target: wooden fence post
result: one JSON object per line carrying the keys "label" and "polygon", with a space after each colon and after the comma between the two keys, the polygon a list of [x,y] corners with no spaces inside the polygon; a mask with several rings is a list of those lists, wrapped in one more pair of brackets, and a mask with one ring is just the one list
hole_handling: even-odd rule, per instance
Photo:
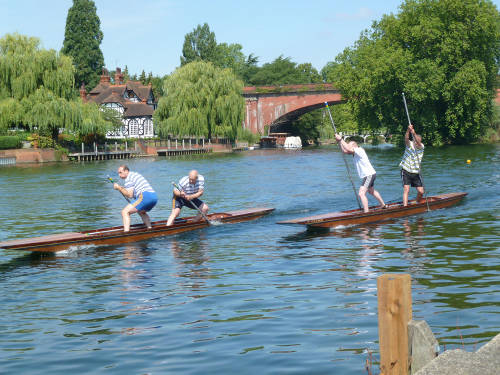
{"label": "wooden fence post", "polygon": [[385,375],[408,375],[408,323],[412,318],[411,279],[410,274],[385,274],[377,277],[378,313],[379,335],[380,363],[381,373]]}

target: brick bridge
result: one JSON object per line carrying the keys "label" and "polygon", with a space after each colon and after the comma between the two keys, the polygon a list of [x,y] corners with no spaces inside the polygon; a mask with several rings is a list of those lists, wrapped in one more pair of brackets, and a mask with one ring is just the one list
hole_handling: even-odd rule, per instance
{"label": "brick bridge", "polygon": [[[296,119],[300,116],[314,109],[320,108],[324,106],[324,102],[331,104],[337,104],[342,102],[340,92],[330,84],[303,84],[300,85],[264,86],[252,87],[244,87],[243,92],[243,96],[246,102],[246,112],[243,126],[251,131],[255,134],[259,133],[265,136],[269,131],[269,126],[277,126]],[[500,105],[500,89],[497,89],[497,94],[494,102]]]}
{"label": "brick bridge", "polygon": [[324,107],[324,102],[331,104],[337,104],[342,102],[341,95],[339,91],[330,84],[304,84],[300,85],[267,86],[249,87],[244,87],[243,92],[243,96],[246,102],[246,111],[244,124],[244,128],[249,129],[252,133],[266,135],[269,131],[270,126],[278,126],[296,119],[300,116],[312,110],[319,108]]}

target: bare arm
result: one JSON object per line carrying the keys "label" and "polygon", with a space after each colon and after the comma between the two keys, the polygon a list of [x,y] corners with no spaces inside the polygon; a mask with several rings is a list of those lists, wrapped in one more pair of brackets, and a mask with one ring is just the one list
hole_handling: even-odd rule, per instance
{"label": "bare arm", "polygon": [[410,147],[410,139],[409,141],[410,127],[412,125],[409,125],[405,134],[405,143],[406,147]]}
{"label": "bare arm", "polygon": [[133,188],[127,189],[123,187],[116,183],[113,184],[114,189],[119,191],[124,197],[128,198],[132,198],[133,196]]}
{"label": "bare arm", "polygon": [[350,145],[345,142],[339,134],[336,134],[335,136],[340,146],[343,153],[350,154],[354,154],[354,150],[353,149]]}

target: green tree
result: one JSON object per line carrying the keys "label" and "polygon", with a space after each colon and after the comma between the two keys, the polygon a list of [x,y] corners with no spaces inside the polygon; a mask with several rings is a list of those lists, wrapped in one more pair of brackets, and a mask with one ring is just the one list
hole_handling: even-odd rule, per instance
{"label": "green tree", "polygon": [[237,134],[237,129],[243,125],[245,102],[241,95],[243,84],[234,74],[231,70],[217,68],[211,63],[196,61],[177,69],[169,76],[165,77],[164,86],[165,96],[159,100],[158,107],[154,114],[154,120],[160,135],[164,136],[170,134],[178,136],[201,136],[210,138],[216,136],[234,139]]}
{"label": "green tree", "polygon": [[139,81],[144,85],[146,84],[146,74],[144,70],[143,69],[139,77]]}
{"label": "green tree", "polygon": [[120,122],[115,114],[105,111],[101,111],[96,104],[85,104],[74,97],[74,69],[71,58],[60,54],[53,50],[47,50],[39,49],[39,39],[15,34],[6,34],[0,41],[0,132],[4,132],[9,128],[25,128],[43,134],[50,134],[55,140],[61,127],[76,134],[103,133],[111,129]]}
{"label": "green tree", "polygon": [[181,67],[191,62],[200,60],[214,62],[217,60],[219,52],[217,48],[217,44],[214,32],[211,32],[208,24],[205,22],[203,26],[199,25],[190,33],[186,34],[183,46],[181,59]]}
{"label": "green tree", "polygon": [[99,81],[99,77],[104,66],[104,58],[100,46],[104,35],[100,29],[100,21],[97,15],[94,1],[88,0],[73,0],[73,5],[68,11],[65,30],[65,36],[61,53],[72,57],[75,68],[75,81],[77,88],[84,84],[91,89],[96,86]]}
{"label": "green tree", "polygon": [[383,127],[396,134],[402,134],[407,125],[401,93],[406,92],[412,121],[426,141],[434,144],[471,142],[479,138],[491,123],[495,82],[500,60],[500,14],[490,0],[407,0],[401,5],[399,14],[385,16],[362,35],[352,48],[347,49],[337,57],[338,67],[334,70],[335,82],[352,106],[356,118],[361,127],[374,130]]}

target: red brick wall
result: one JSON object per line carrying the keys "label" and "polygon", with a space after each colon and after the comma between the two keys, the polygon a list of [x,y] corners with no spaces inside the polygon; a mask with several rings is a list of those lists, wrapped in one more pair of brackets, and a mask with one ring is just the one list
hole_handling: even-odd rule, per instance
{"label": "red brick wall", "polygon": [[55,150],[51,149],[15,149],[13,150],[0,150],[0,157],[10,158],[15,156],[16,160],[16,163],[27,163],[48,162],[57,161],[55,154]]}

